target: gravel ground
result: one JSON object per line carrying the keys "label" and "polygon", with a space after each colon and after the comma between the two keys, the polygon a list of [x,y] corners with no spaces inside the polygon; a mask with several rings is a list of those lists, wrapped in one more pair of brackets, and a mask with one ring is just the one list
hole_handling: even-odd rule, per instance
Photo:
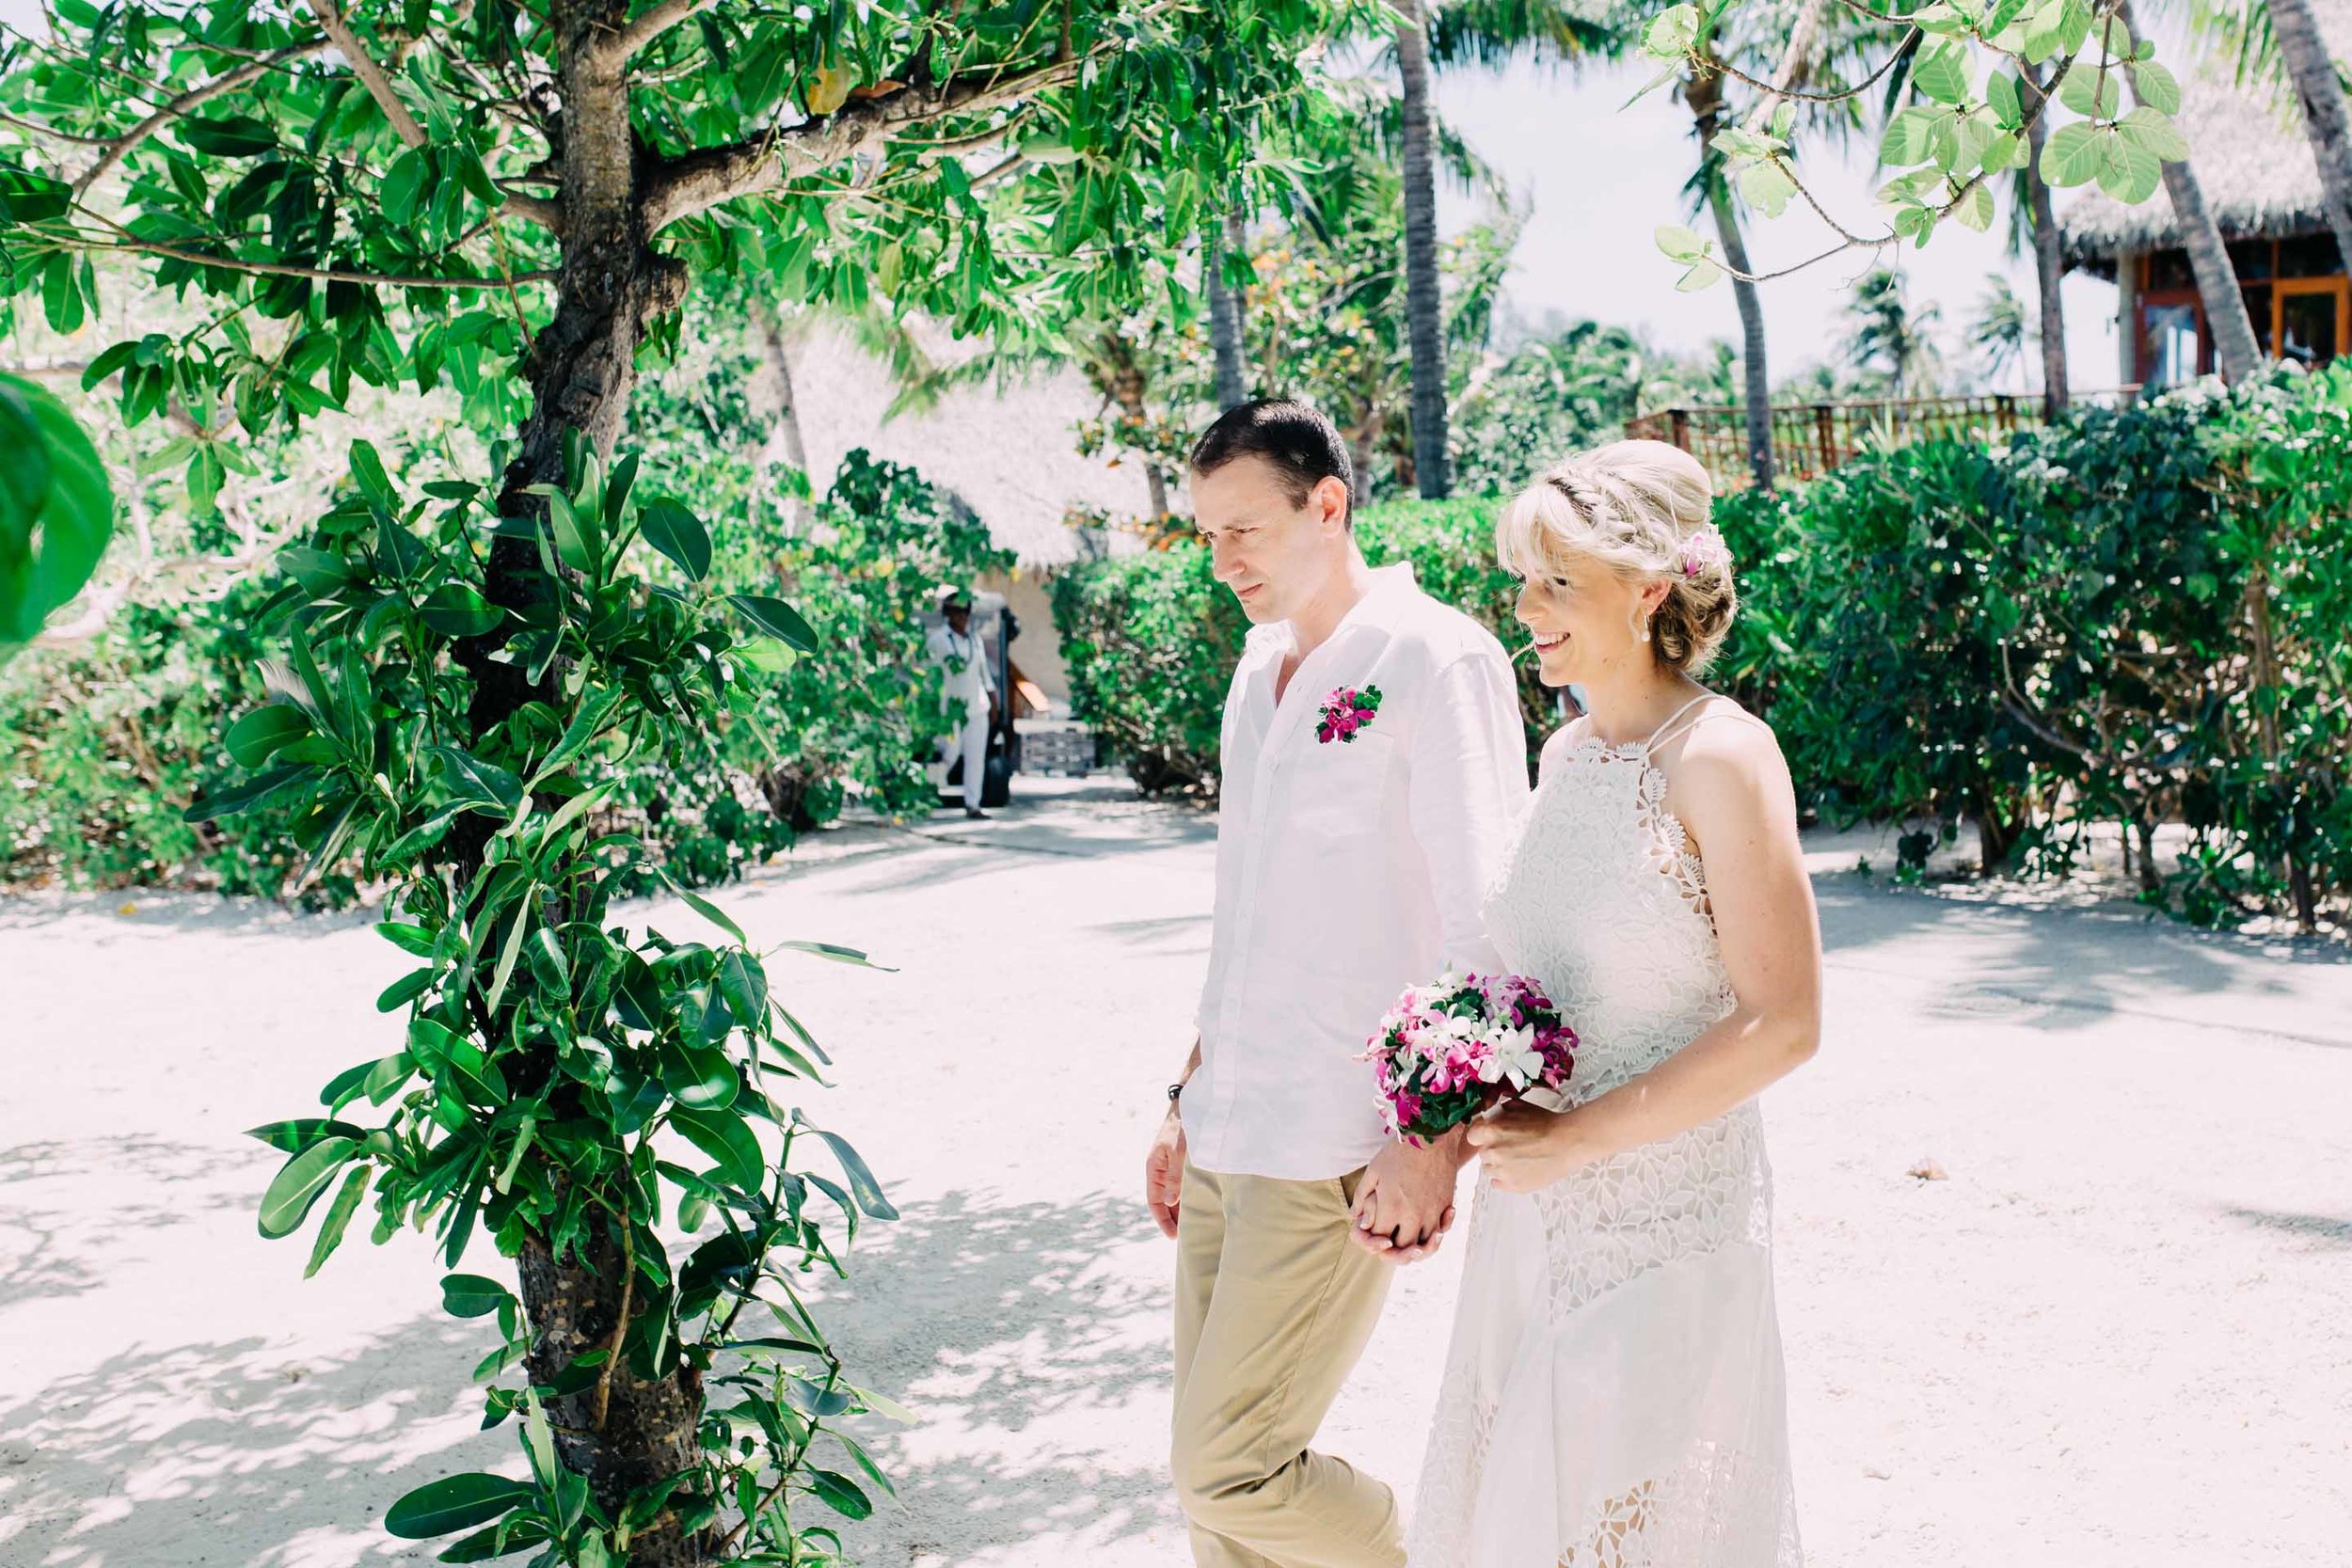
{"label": "gravel ground", "polygon": [[[2352,1106],[2352,974],[2342,951],[2196,935],[2114,906],[2021,910],[1897,891],[1851,871],[1874,845],[1842,837],[1810,846],[1830,950],[1829,1033],[1818,1060],[1768,1097],[1800,1505],[1812,1560],[1838,1568],[2316,1568],[2352,1564],[2351,1185],[2342,1153]],[[430,1558],[377,1532],[385,1505],[452,1468],[519,1468],[510,1433],[480,1433],[468,1374],[487,1336],[437,1311],[436,1263],[415,1239],[347,1247],[306,1283],[307,1243],[261,1242],[251,1211],[278,1158],[238,1130],[300,1110],[328,1075],[391,1037],[371,999],[405,963],[357,916],[314,917],[196,896],[0,903],[0,1564],[7,1568],[327,1568]],[[905,1215],[867,1233],[833,1315],[866,1378],[916,1408],[918,1425],[882,1433],[902,1496],[850,1539],[876,1567],[1128,1568],[1186,1560],[1163,1474],[1168,1254],[1136,1199],[1141,1149],[1183,1047],[1207,942],[1212,823],[1200,815],[1058,782],[992,823],[837,831],[723,900],[759,941],[808,935],[868,947],[900,973],[779,967],[778,987],[840,1060],[839,1087],[806,1103],[867,1154]],[[1378,1334],[1325,1440],[1410,1491],[1459,1251],[1402,1275]]]}

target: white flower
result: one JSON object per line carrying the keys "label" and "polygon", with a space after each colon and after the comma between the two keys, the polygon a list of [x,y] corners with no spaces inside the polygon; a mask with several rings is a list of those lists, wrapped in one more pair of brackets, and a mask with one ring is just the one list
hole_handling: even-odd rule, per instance
{"label": "white flower", "polygon": [[1488,1060],[1492,1074],[1482,1071],[1482,1079],[1492,1083],[1498,1076],[1506,1078],[1513,1088],[1524,1091],[1541,1081],[1545,1067],[1543,1055],[1536,1046],[1534,1030],[1525,1027],[1496,1026],[1488,1036],[1491,1054]]}

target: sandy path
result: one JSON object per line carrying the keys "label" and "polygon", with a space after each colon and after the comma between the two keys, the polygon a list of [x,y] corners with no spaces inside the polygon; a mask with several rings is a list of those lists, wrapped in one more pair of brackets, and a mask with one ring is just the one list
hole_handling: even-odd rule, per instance
{"label": "sandy path", "polygon": [[[1814,1561],[1857,1568],[2352,1565],[2351,1181],[2342,1157],[2352,1092],[2352,969],[2107,912],[2004,911],[1892,892],[1836,872],[1855,860],[1842,842],[1816,856],[1831,957],[1831,1033],[1819,1060],[1767,1101],[1781,1202],[1779,1265],[1802,1515]],[[479,1434],[467,1374],[486,1336],[438,1312],[423,1244],[348,1245],[314,1281],[299,1280],[308,1245],[260,1241],[250,1212],[276,1158],[237,1130],[300,1110],[327,1075],[389,1037],[372,996],[405,966],[358,918],[298,918],[210,899],[0,904],[0,1564],[8,1568],[326,1568],[430,1557],[384,1539],[372,1523],[400,1492],[452,1468],[516,1466],[508,1433]],[[779,987],[840,1058],[842,1087],[806,1102],[864,1149],[906,1214],[874,1232],[835,1321],[867,1380],[917,1406],[922,1423],[889,1439],[904,1499],[852,1537],[871,1565],[1176,1565],[1185,1555],[1164,1484],[1166,1252],[1131,1194],[1160,1086],[1181,1054],[1206,941],[1208,824],[1186,813],[1109,802],[1099,788],[929,839],[868,831],[830,835],[806,863],[723,898],[757,940],[813,935],[868,946],[903,972],[880,975],[816,963],[779,972]],[[1409,1488],[1459,1252],[1401,1276],[1380,1333],[1327,1431],[1328,1443]],[[1951,1179],[1923,1183],[1904,1172],[1929,1155]]]}

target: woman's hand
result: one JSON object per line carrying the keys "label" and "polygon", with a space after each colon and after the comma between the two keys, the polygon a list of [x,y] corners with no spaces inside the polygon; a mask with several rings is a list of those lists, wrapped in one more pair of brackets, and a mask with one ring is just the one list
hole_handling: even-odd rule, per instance
{"label": "woman's hand", "polygon": [[1468,1141],[1497,1187],[1509,1193],[1526,1193],[1549,1185],[1605,1157],[1608,1152],[1588,1137],[1578,1111],[1550,1112],[1515,1101],[1469,1124]]}

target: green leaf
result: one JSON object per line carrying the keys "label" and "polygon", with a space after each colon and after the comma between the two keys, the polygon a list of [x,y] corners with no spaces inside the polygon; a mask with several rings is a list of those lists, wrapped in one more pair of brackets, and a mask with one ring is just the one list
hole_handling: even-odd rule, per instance
{"label": "green leaf", "polygon": [[717,982],[738,1022],[748,1029],[755,1027],[765,1019],[768,1000],[768,982],[763,968],[755,958],[740,950],[730,950],[722,954],[717,970]]}
{"label": "green leaf", "polygon": [[2053,187],[2062,188],[2084,184],[2097,177],[2106,160],[2106,136],[2087,124],[2074,123],[2058,128],[2044,145],[2041,162],[2042,176]]}
{"label": "green leaf", "polygon": [[727,598],[742,616],[763,634],[776,638],[804,653],[814,653],[818,647],[816,633],[801,614],[783,600],[771,596],[731,593]]}
{"label": "green leaf", "polygon": [[373,1173],[373,1165],[359,1164],[352,1168],[331,1205],[324,1221],[304,1274],[305,1279],[313,1276],[338,1245],[361,1201]]}
{"label": "green leaf", "polygon": [[389,514],[398,511],[398,498],[389,481],[381,459],[372,443],[364,439],[356,439],[349,449],[349,463],[354,479],[370,501]]}
{"label": "green leaf", "polygon": [[795,1124],[812,1132],[827,1143],[840,1162],[859,1208],[874,1219],[894,1220],[899,1217],[898,1211],[890,1204],[869,1168],[850,1144],[838,1135],[813,1126],[797,1110],[794,1114]]}
{"label": "green leaf", "polygon": [[310,717],[289,703],[272,703],[246,713],[230,725],[224,741],[232,759],[241,767],[251,770],[262,767],[278,750],[314,732]]}
{"label": "green leaf", "polygon": [[2119,135],[2125,143],[2147,152],[2163,162],[2184,162],[2191,156],[2189,145],[2169,114],[2143,103],[2124,116],[2119,126]]}
{"label": "green leaf", "polygon": [[699,1111],[678,1107],[671,1113],[672,1124],[711,1160],[727,1180],[745,1193],[758,1193],[765,1183],[766,1163],[756,1137],[741,1116],[731,1110]]}
{"label": "green leaf", "polygon": [[1972,73],[1966,47],[1956,39],[1938,38],[1919,50],[1912,71],[1914,87],[1930,98],[1949,104],[1963,103],[1970,97]]}
{"label": "green leaf", "polygon": [[441,1282],[443,1308],[453,1316],[469,1319],[489,1315],[502,1305],[515,1299],[512,1292],[501,1283],[481,1275],[453,1273],[444,1276]]}
{"label": "green leaf", "polygon": [[1950,214],[1967,228],[1979,232],[1987,231],[1994,214],[1994,202],[1989,186],[1980,182],[1970,187],[1954,206]]}
{"label": "green leaf", "polygon": [[426,1539],[485,1524],[536,1496],[531,1484],[486,1473],[469,1473],[445,1478],[410,1492],[390,1506],[383,1525],[389,1534],[405,1539]]}
{"label": "green leaf", "polygon": [[590,527],[574,508],[568,497],[559,490],[551,490],[547,497],[558,554],[564,563],[593,580],[596,578],[597,558],[596,537]]}
{"label": "green leaf", "polygon": [[1706,254],[1707,243],[1692,229],[1679,225],[1661,225],[1654,231],[1654,239],[1659,249],[1670,259],[1687,262],[1694,261]]}
{"label": "green leaf", "polygon": [[2182,101],[2180,87],[2172,72],[2165,66],[2153,60],[2137,62],[2130,68],[2136,93],[2142,106],[2152,108],[2166,117],[2180,114]]}
{"label": "green leaf", "polygon": [[665,883],[693,911],[732,936],[737,942],[748,945],[748,939],[737,924],[710,902],[675,879],[666,868],[657,868],[657,872]]}
{"label": "green leaf", "polygon": [[451,795],[451,804],[472,809],[484,809],[510,818],[522,804],[524,787],[521,781],[507,769],[486,762],[457,747],[436,744],[425,749],[438,765]]}
{"label": "green leaf", "polygon": [[437,941],[434,934],[421,926],[398,922],[383,922],[376,925],[375,928],[379,935],[414,956],[426,958],[434,958],[437,950]]}
{"label": "green leaf", "polygon": [[436,1558],[437,1561],[454,1564],[478,1562],[525,1550],[549,1539],[546,1526],[534,1518],[524,1517],[502,1522],[459,1541],[443,1549]]}
{"label": "green leaf", "polygon": [[803,940],[790,940],[777,943],[768,951],[790,950],[803,952],[836,962],[871,969],[885,973],[898,973],[894,967],[876,964],[863,951],[827,942]]}
{"label": "green leaf", "polygon": [[838,1513],[854,1520],[864,1520],[871,1515],[874,1507],[866,1496],[852,1481],[833,1471],[813,1467],[808,1472],[812,1493]]}
{"label": "green leaf", "polygon": [[1658,16],[1644,32],[1641,46],[1643,54],[1658,59],[1681,58],[1696,41],[1702,20],[1697,6],[1684,3],[1675,5]]}
{"label": "green leaf", "polygon": [[421,617],[430,629],[452,638],[480,637],[497,628],[505,617],[505,610],[491,604],[470,586],[446,582],[430,592],[420,610]]}
{"label": "green leaf", "polygon": [[733,1103],[740,1090],[739,1077],[729,1056],[722,1050],[678,1042],[666,1048],[661,1072],[662,1085],[680,1104],[698,1110],[719,1109]]}
{"label": "green leaf", "polygon": [[435,967],[427,966],[413,971],[386,988],[377,997],[376,1007],[379,1013],[391,1013],[432,988],[439,973]]}
{"label": "green leaf", "polygon": [[615,708],[628,697],[627,689],[612,685],[591,693],[582,703],[556,744],[539,763],[526,787],[532,789],[576,757],[593,741]]}
{"label": "green leaf", "polygon": [[0,373],[0,444],[8,454],[0,482],[0,657],[37,635],[49,613],[76,596],[96,568],[112,533],[114,505],[111,482],[93,444],[63,403],[45,389],[17,376]]}
{"label": "green leaf", "polygon": [[346,1136],[326,1137],[287,1161],[265,1191],[258,1217],[262,1236],[274,1240],[290,1234],[301,1226],[310,1210],[338,1170],[358,1153],[359,1142]]}
{"label": "green leaf", "polygon": [[643,535],[649,545],[680,567],[691,581],[700,582],[708,573],[712,553],[711,540],[702,522],[684,504],[666,497],[658,497],[647,502],[639,514]]}
{"label": "green leaf", "polygon": [[356,1141],[365,1138],[365,1130],[350,1123],[321,1117],[306,1117],[282,1120],[247,1130],[246,1134],[288,1154],[300,1153],[326,1137],[335,1136]]}
{"label": "green leaf", "polygon": [[2097,176],[2099,187],[2111,198],[2128,205],[2136,205],[2150,198],[2162,182],[2162,164],[2155,154],[2143,148],[2135,146],[2120,134],[2107,137],[2105,160]]}
{"label": "green leaf", "polygon": [[2103,71],[2079,62],[2059,87],[2059,102],[2072,112],[2089,118],[2106,119],[2115,118],[2121,106],[2120,69],[2112,68]]}
{"label": "green leaf", "polygon": [[250,116],[232,115],[217,117],[192,116],[180,120],[176,126],[177,135],[193,150],[208,156],[232,159],[257,156],[277,149],[277,135],[271,124]]}

